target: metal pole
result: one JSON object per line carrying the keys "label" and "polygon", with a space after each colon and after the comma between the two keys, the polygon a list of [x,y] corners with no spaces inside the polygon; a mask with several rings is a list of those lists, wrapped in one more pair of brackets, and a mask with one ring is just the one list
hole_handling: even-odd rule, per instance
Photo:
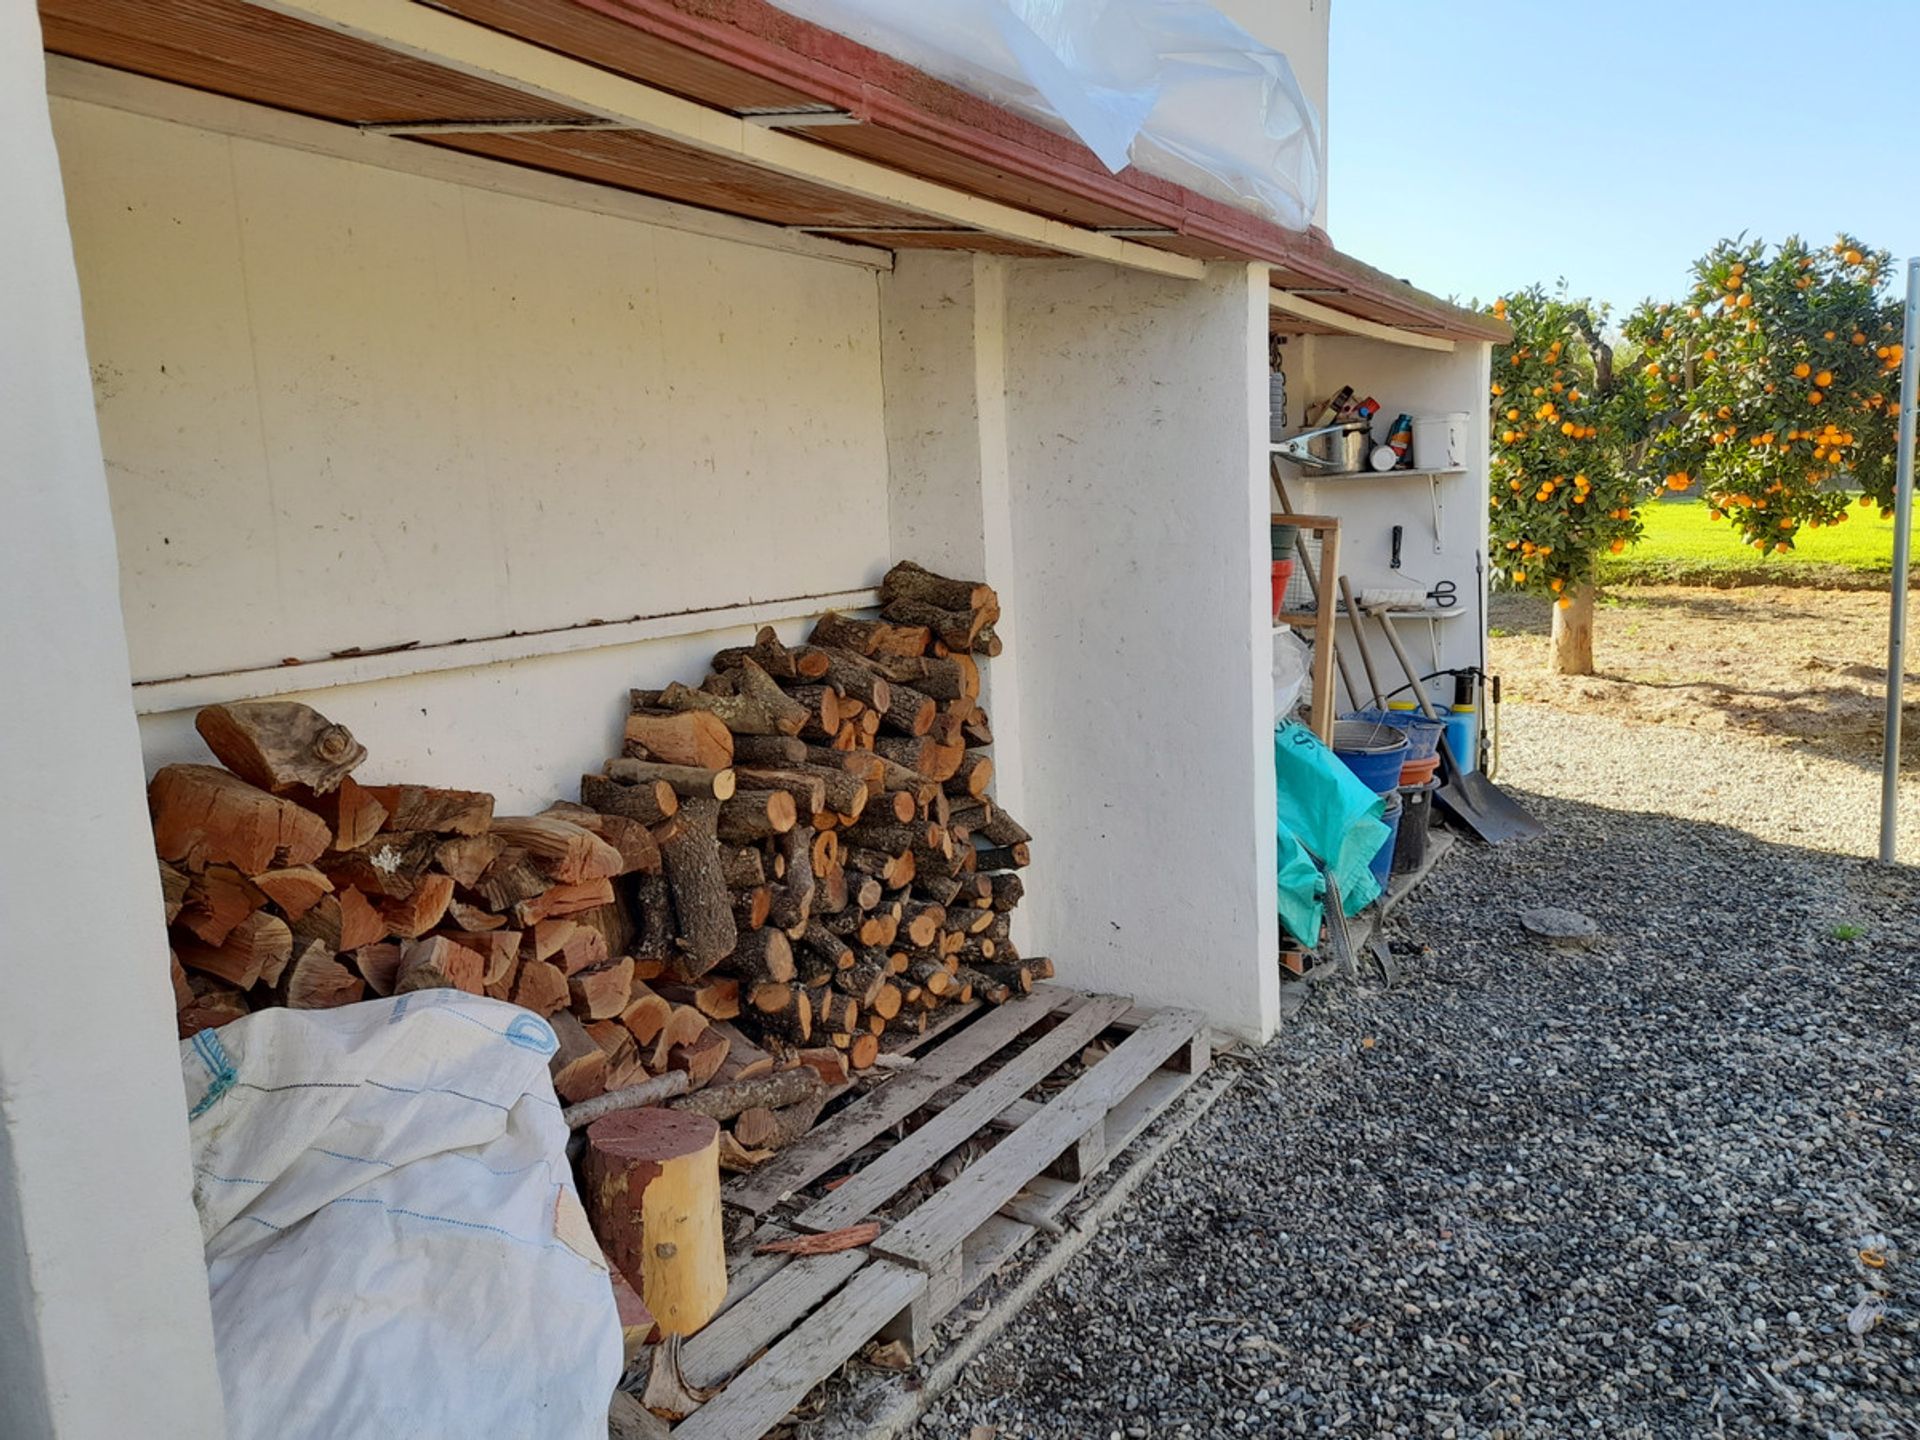
{"label": "metal pole", "polygon": [[1890,626],[1879,858],[1883,864],[1894,864],[1897,834],[1897,796],[1901,749],[1901,724],[1906,619],[1915,459],[1915,431],[1920,415],[1917,393],[1920,389],[1920,257],[1909,261],[1903,344],[1895,501],[1892,603]]}

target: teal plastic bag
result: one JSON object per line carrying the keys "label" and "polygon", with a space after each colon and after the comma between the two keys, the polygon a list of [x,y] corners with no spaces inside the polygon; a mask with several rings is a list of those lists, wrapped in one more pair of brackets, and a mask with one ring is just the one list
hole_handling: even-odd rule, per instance
{"label": "teal plastic bag", "polygon": [[[1380,888],[1367,867],[1391,833],[1382,820],[1386,800],[1368,789],[1311,731],[1297,721],[1288,721],[1275,730],[1276,814],[1278,835],[1304,848],[1338,883],[1345,913],[1351,916],[1378,896]],[[1278,879],[1292,898],[1282,900],[1282,919],[1291,905],[1297,909],[1301,892],[1286,844],[1282,843]],[[1318,941],[1320,898],[1317,894],[1310,900],[1312,923],[1304,934],[1289,921],[1289,929],[1307,944]]]}
{"label": "teal plastic bag", "polygon": [[1284,928],[1302,946],[1311,947],[1317,944],[1324,913],[1325,886],[1319,867],[1298,840],[1281,824],[1277,836],[1277,893],[1279,917]]}

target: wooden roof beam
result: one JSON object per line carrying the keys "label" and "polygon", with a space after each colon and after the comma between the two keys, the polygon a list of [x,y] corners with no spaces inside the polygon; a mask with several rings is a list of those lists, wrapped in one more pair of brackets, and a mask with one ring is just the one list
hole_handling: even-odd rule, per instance
{"label": "wooden roof beam", "polygon": [[1270,310],[1345,334],[1418,349],[1450,353],[1457,347],[1454,340],[1397,327],[1358,317],[1279,288],[1270,288]]}

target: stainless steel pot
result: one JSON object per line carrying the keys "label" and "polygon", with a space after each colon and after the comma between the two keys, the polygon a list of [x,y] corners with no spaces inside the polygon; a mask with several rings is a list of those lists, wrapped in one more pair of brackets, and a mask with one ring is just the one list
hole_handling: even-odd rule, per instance
{"label": "stainless steel pot", "polygon": [[1277,444],[1275,453],[1309,469],[1328,474],[1353,474],[1366,470],[1371,446],[1370,421],[1356,420],[1303,432]]}

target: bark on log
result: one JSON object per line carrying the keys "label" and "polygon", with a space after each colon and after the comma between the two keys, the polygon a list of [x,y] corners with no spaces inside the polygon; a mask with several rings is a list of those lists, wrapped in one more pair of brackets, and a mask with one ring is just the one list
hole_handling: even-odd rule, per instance
{"label": "bark on log", "polygon": [[688,1092],[688,1079],[684,1073],[670,1072],[568,1107],[563,1112],[563,1119],[571,1131],[585,1128],[600,1119],[624,1110],[663,1104]]}
{"label": "bark on log", "polygon": [[206,706],[195,716],[195,728],[221,764],[245,781],[279,795],[300,786],[315,795],[330,793],[368,754],[346,727],[331,723],[310,707],[294,701],[270,700]]}
{"label": "bark on log", "polygon": [[721,865],[716,829],[720,802],[709,800],[685,800],[680,813],[668,824],[673,833],[661,842],[666,877],[672,896],[678,934],[673,966],[678,979],[698,979],[732,952],[739,938]]}
{"label": "bark on log", "polygon": [[1007,987],[1012,995],[1021,995],[1030,993],[1036,978],[1030,965],[1022,962],[977,964],[965,968],[971,969],[991,985]]}
{"label": "bark on log", "polygon": [[992,759],[975,751],[965,751],[955,773],[944,782],[946,792],[950,795],[964,795],[977,798],[987,793],[994,770]]}
{"label": "bark on log", "polygon": [[733,795],[737,779],[729,766],[711,768],[622,757],[608,760],[603,768],[607,778],[627,784],[647,784],[657,780],[667,782],[682,802],[704,798],[724,801]]}
{"label": "bark on log", "polygon": [[901,600],[917,602],[946,610],[969,611],[998,611],[999,600],[993,588],[984,582],[947,578],[910,561],[901,561],[892,566],[883,578],[879,590],[882,606]]}
{"label": "bark on log", "polygon": [[789,832],[797,822],[798,812],[793,796],[781,790],[742,790],[720,805],[717,820],[717,837],[728,844],[741,845],[766,839]]}
{"label": "bark on log", "polygon": [[[650,827],[668,818],[679,808],[679,798],[671,783],[661,778],[643,779],[627,782],[600,775],[582,775],[579,787],[583,802],[599,813],[627,818]],[[648,762],[619,762],[638,766]]]}
{"label": "bark on log", "polygon": [[810,919],[816,883],[811,857],[814,832],[809,827],[797,826],[777,841],[779,853],[785,862],[785,883],[774,891],[773,904],[769,917],[770,922],[789,934],[806,925]]}
{"label": "bark on log", "polygon": [[810,637],[812,644],[821,647],[842,648],[862,656],[885,655],[899,657],[912,657],[924,653],[931,638],[928,632],[917,627],[895,625],[885,621],[854,619],[830,610],[818,619]]}
{"label": "bark on log", "polygon": [[792,1104],[823,1097],[822,1079],[814,1070],[805,1066],[710,1088],[674,1102],[671,1109],[706,1116],[720,1122],[728,1121],[749,1109],[757,1107],[776,1109]]}
{"label": "bark on log", "polygon": [[809,740],[831,740],[837,735],[842,723],[838,691],[822,683],[795,687],[790,693],[793,699],[804,706],[809,713],[798,735]]}
{"label": "bark on log", "polygon": [[742,936],[727,963],[729,969],[753,984],[789,982],[795,978],[796,969],[791,947],[784,933],[777,929],[767,928]]}
{"label": "bark on log", "polygon": [[767,881],[765,858],[760,849],[750,846],[724,846],[722,850],[722,867],[726,882],[731,889],[747,889],[765,885]]}
{"label": "bark on log", "polygon": [[1023,868],[1030,864],[1030,848],[1024,842],[1004,847],[980,848],[975,855],[976,869],[981,872],[1003,871]]}
{"label": "bark on log", "polygon": [[918,738],[883,736],[875,740],[874,748],[882,757],[906,768],[929,780],[944,782],[956,772],[967,755],[964,747],[940,744],[926,737]]}
{"label": "bark on log", "polygon": [[694,983],[662,980],[653,985],[658,994],[677,1005],[690,1005],[711,1020],[729,1020],[738,1016],[741,1008],[741,981],[734,977],[711,974]]}
{"label": "bark on log", "polygon": [[744,769],[782,770],[806,764],[809,747],[804,740],[792,735],[755,736],[735,735],[735,768]]}
{"label": "bark on log", "polygon": [[[633,690],[631,698],[636,709],[664,711],[677,714],[702,713],[714,716],[729,731],[736,735],[797,735],[807,719],[807,709],[787,696],[765,670],[749,658],[729,672],[734,685],[734,693],[721,694],[707,689],[692,689],[676,682],[659,691]],[[629,738],[647,742],[629,731]]]}
{"label": "bark on log", "polygon": [[757,931],[765,926],[772,907],[773,900],[772,887],[764,885],[743,889],[732,890],[732,905],[736,928],[743,932]]}
{"label": "bark on log", "polygon": [[737,781],[743,790],[784,791],[793,799],[800,815],[809,816],[828,807],[824,775],[828,772],[816,770],[764,769],[742,766],[736,769]]}
{"label": "bark on log", "polygon": [[674,923],[670,887],[662,874],[641,876],[633,886],[636,925],[636,932],[632,948],[636,957],[657,960],[668,960],[673,954]]}
{"label": "bark on log", "polygon": [[612,1264],[637,1288],[663,1335],[694,1334],[717,1313],[726,1296],[727,1278],[719,1184],[719,1125],[711,1119],[663,1109],[637,1109],[605,1117],[588,1127],[583,1189],[594,1228]]}
{"label": "bark on log", "polygon": [[727,1039],[708,1030],[693,1042],[671,1046],[668,1058],[669,1071],[687,1074],[691,1089],[698,1090],[707,1086],[727,1060],[730,1050]]}
{"label": "bark on log", "polygon": [[749,1040],[736,1026],[722,1022],[716,1022],[710,1027],[713,1032],[724,1036],[729,1046],[729,1053],[710,1083],[723,1084],[755,1078],[760,1075],[772,1073],[774,1066],[773,1057]]}
{"label": "bark on log", "polygon": [[902,596],[883,606],[883,613],[889,623],[897,626],[922,627],[942,643],[955,650],[964,651],[972,649],[975,639],[994,617],[989,610],[953,610]]}
{"label": "bark on log", "polygon": [[903,685],[890,684],[888,703],[881,712],[882,726],[897,734],[913,737],[927,735],[932,728],[938,713],[938,706],[933,699],[922,692]]}
{"label": "bark on log", "polygon": [[955,661],[927,656],[898,657],[875,655],[865,657],[869,665],[890,682],[908,686],[940,702],[970,699],[977,693],[977,682],[970,691],[968,672]]}
{"label": "bark on log", "polygon": [[316,860],[328,847],[332,837],[322,819],[291,801],[277,797],[213,766],[169,765],[157,772],[148,788],[155,844],[160,858],[199,872],[211,864],[226,863],[250,876],[281,866],[300,866]]}
{"label": "bark on log", "polygon": [[715,670],[727,672],[740,668],[747,660],[757,664],[775,679],[797,681],[817,678],[825,673],[825,661],[808,647],[792,649],[783,644],[771,627],[761,627],[752,647],[738,647],[722,650],[715,655],[712,663]]}

